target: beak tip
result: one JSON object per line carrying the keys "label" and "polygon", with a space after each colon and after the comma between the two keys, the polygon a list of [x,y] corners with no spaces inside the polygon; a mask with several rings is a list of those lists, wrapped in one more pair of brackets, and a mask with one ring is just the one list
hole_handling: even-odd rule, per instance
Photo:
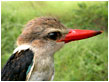
{"label": "beak tip", "polygon": [[96,31],[95,34],[96,35],[103,33],[103,31]]}

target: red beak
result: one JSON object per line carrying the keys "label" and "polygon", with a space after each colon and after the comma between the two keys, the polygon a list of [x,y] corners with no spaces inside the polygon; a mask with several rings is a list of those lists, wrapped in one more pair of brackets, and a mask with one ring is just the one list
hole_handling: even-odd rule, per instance
{"label": "red beak", "polygon": [[87,38],[94,36],[95,36],[102,33],[102,31],[99,31],[87,30],[74,29],[70,29],[68,34],[66,34],[65,38],[58,40],[58,42],[60,42],[64,41],[66,43],[73,41],[79,40]]}

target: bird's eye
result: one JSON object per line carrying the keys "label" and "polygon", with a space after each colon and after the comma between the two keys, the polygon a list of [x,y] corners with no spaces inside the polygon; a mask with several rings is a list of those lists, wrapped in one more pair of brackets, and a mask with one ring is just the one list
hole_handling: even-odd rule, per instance
{"label": "bird's eye", "polygon": [[59,39],[61,37],[61,33],[59,32],[50,32],[52,33],[48,33],[47,37],[50,39],[55,40]]}

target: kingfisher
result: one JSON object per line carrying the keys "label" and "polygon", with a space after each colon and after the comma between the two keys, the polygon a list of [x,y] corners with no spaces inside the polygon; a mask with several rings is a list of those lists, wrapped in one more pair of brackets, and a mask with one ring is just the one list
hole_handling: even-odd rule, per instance
{"label": "kingfisher", "polygon": [[13,53],[4,66],[1,72],[1,80],[4,81],[48,81],[53,80],[54,76],[54,53],[60,49],[67,43],[73,41],[84,39],[97,35],[102,33],[102,31],[87,30],[75,29],[70,29],[63,25],[57,18],[51,17],[38,17],[34,19],[33,19],[26,24],[25,27],[22,32],[17,39],[16,44],[17,44],[17,48],[13,51]]}

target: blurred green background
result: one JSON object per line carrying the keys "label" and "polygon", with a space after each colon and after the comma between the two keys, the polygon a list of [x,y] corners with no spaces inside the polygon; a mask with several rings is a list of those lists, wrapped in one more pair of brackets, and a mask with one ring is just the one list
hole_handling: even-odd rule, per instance
{"label": "blurred green background", "polygon": [[84,29],[99,30],[103,30],[104,32],[103,34],[87,39],[72,42],[65,45],[60,51],[56,52],[55,57],[55,76],[54,81],[107,81],[108,79],[108,2],[106,1],[57,1],[2,1],[1,4],[1,50],[2,48],[1,55],[1,67],[3,67],[7,60],[11,55],[13,51],[16,47],[15,43],[17,38],[21,32],[25,24],[30,20],[36,17],[45,16],[50,16],[57,17],[62,23],[68,27],[78,29]]}

